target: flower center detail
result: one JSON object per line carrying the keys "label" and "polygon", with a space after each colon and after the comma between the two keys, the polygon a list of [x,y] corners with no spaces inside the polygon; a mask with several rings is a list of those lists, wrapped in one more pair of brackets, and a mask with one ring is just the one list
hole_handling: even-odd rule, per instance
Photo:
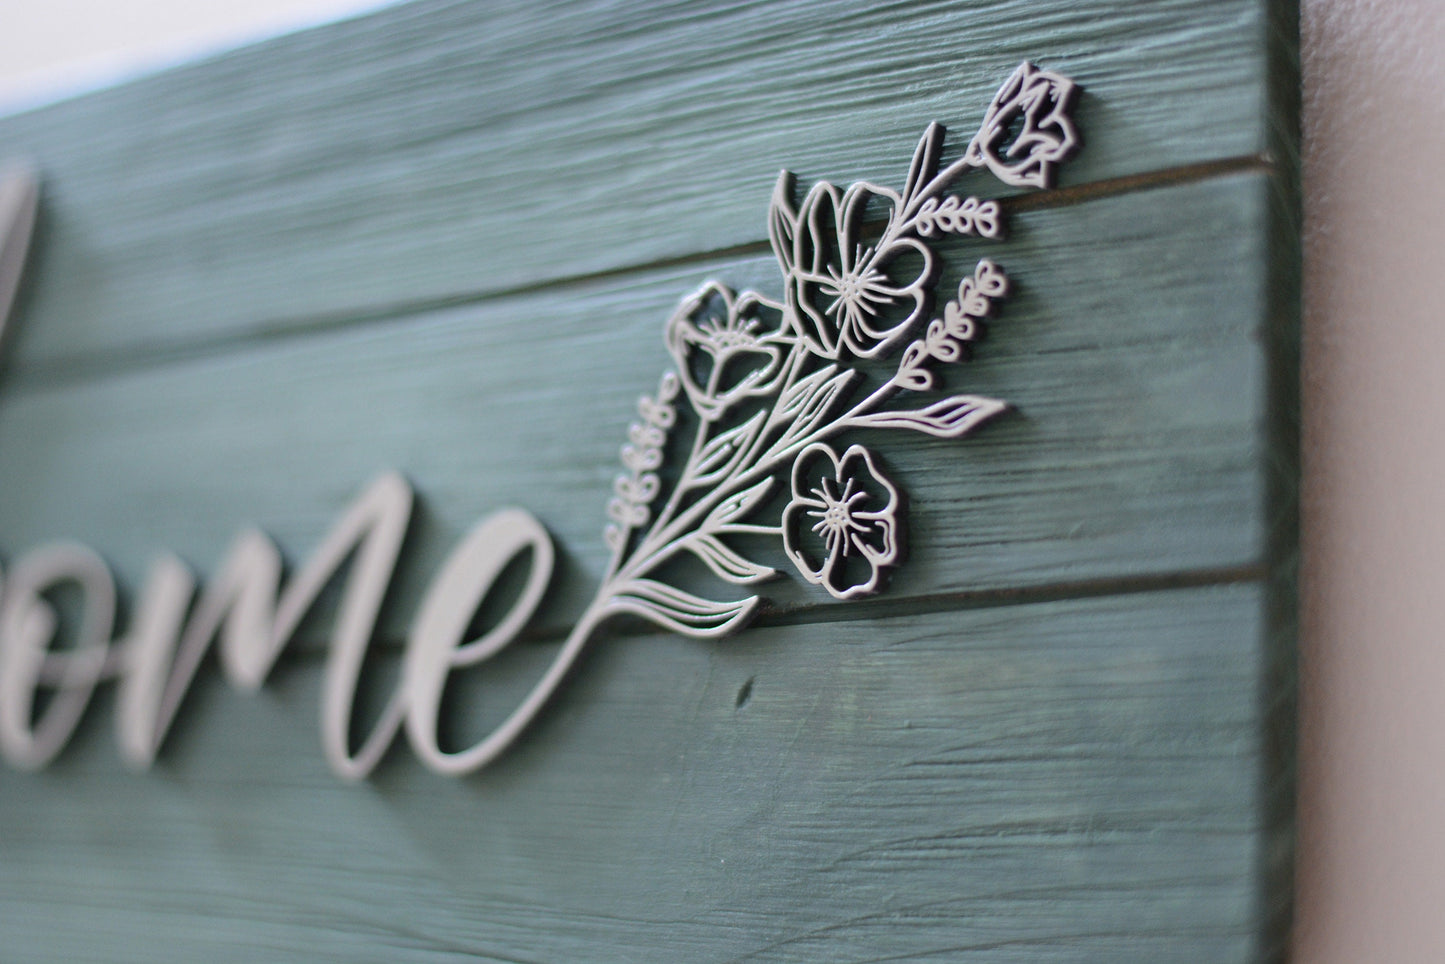
{"label": "flower center detail", "polygon": [[830,265],[827,269],[831,280],[822,285],[824,292],[835,297],[826,310],[831,314],[836,314],[841,306],[854,315],[861,311],[871,314],[876,313],[873,305],[892,301],[881,288],[888,278],[880,269],[871,266],[861,272],[855,271],[839,272]]}
{"label": "flower center detail", "polygon": [[754,319],[743,320],[736,326],[721,324],[715,320],[709,319],[700,328],[709,345],[720,350],[727,350],[743,347],[750,347],[758,343],[759,338],[756,332],[759,323]]}
{"label": "flower center detail", "polygon": [[808,515],[819,520],[810,528],[823,539],[830,554],[838,549],[840,541],[842,554],[847,555],[851,547],[850,532],[865,532],[868,527],[858,522],[852,515],[854,503],[867,497],[867,491],[853,491],[855,479],[848,479],[840,496],[836,493],[836,482],[824,479],[820,487],[811,490],[823,504],[823,508],[808,511]]}

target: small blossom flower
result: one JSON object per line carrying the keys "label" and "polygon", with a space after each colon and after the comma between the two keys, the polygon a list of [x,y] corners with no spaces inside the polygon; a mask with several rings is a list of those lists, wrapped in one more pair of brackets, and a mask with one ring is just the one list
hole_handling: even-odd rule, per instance
{"label": "small blossom flower", "polygon": [[880,587],[885,569],[899,561],[900,545],[898,520],[899,498],[896,489],[876,468],[868,451],[858,444],[848,448],[841,459],[826,443],[815,443],[802,451],[793,465],[792,498],[783,513],[782,530],[786,554],[809,583],[822,586],[837,599],[848,599],[874,592]]}
{"label": "small blossom flower", "polygon": [[711,281],[683,301],[666,326],[666,343],[678,366],[680,380],[699,417],[711,422],[742,398],[771,394],[781,376],[786,350],[794,340],[783,332],[783,306],[750,290],[736,297],[728,287]]}
{"label": "small blossom flower", "polygon": [[926,244],[913,237],[869,241],[862,236],[870,203],[885,202],[874,216],[894,218],[901,198],[893,191],[864,183],[853,184],[845,193],[826,181],[815,184],[796,213],[790,205],[790,185],[784,178],[775,192],[770,227],[771,241],[785,274],[787,315],[813,354],[837,360],[844,349],[859,357],[873,357],[884,351],[926,312],[935,256]]}
{"label": "small blossom flower", "polygon": [[[986,166],[1005,183],[1017,186],[1044,188],[1050,186],[1054,165],[1064,160],[1079,145],[1079,136],[1069,113],[1077,89],[1073,82],[1061,75],[1039,69],[1024,61],[999,89],[987,111],[982,125],[967,149],[965,157],[976,166]],[[1017,134],[1010,137],[1017,124]]]}

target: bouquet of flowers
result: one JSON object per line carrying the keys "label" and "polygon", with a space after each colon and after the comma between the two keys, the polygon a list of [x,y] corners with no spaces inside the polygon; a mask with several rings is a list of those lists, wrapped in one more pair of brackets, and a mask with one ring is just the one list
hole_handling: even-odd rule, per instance
{"label": "bouquet of flowers", "polygon": [[[964,171],[985,167],[1010,186],[1049,187],[1055,169],[1080,143],[1070,113],[1076,90],[1069,78],[1022,63],[999,89],[961,158],[940,168],[944,131],[936,122],[926,128],[901,191],[861,182],[842,190],[826,181],[813,186],[798,205],[791,174],[782,172],[771,200],[768,232],[784,279],[782,300],[709,282],[683,300],[664,329],[676,370],[664,373],[655,394],[641,398],[621,456],[625,472],[616,478],[603,537],[613,553],[599,589],[542,678],[498,728],[468,753],[468,767],[484,765],[511,744],[545,704],[600,623],[628,613],[685,636],[714,639],[740,630],[755,613],[761,597],[719,600],[683,590],[662,571],[676,560],[694,558],[722,582],[750,587],[778,574],[738,548],[743,539],[780,538],[785,555],[805,580],[844,600],[874,593],[900,561],[904,520],[900,494],[864,444],[839,449],[836,436],[855,429],[908,429],[943,438],[959,438],[1007,408],[1003,401],[974,395],[949,395],[918,408],[890,406],[901,392],[932,392],[935,366],[958,362],[1009,285],[1004,271],[990,259],[979,260],[935,318],[932,311],[941,263],[931,245],[948,236],[999,239],[1005,226],[999,202],[946,193]],[[776,519],[760,518],[781,498],[781,478],[790,488]],[[668,452],[688,451],[680,468],[670,472]]]}
{"label": "bouquet of flowers", "polygon": [[[605,534],[612,561],[584,624],[626,611],[690,637],[718,637],[740,629],[759,605],[758,595],[725,601],[703,598],[652,577],[661,565],[689,553],[725,582],[749,586],[778,575],[775,569],[743,556],[734,543],[743,534],[780,536],[786,556],[804,579],[842,600],[874,593],[900,558],[903,521],[899,493],[863,444],[838,445],[832,440],[851,429],[908,429],[943,438],[959,438],[1007,408],[1003,401],[974,395],[950,395],[919,408],[889,407],[900,391],[927,392],[935,386],[931,366],[959,362],[995,303],[1008,294],[1008,279],[1000,266],[985,258],[963,277],[939,316],[931,318],[940,265],[931,244],[947,235],[999,239],[1005,227],[998,201],[945,193],[965,170],[985,167],[1010,186],[1048,187],[1055,169],[1079,144],[1070,111],[1077,88],[1068,78],[1022,63],[998,91],[961,158],[940,169],[943,127],[931,123],[917,146],[902,191],[861,182],[844,189],[818,182],[796,206],[793,177],[785,170],[777,182],[769,210],[769,237],[784,277],[782,300],[709,282],[682,301],[664,331],[677,371],[665,373],[654,396],[643,397],[621,454],[627,473],[617,478]],[[666,486],[659,471],[684,401],[696,415],[687,461]],[[774,525],[754,520],[781,477],[789,477],[790,498]],[[868,385],[863,361],[874,370],[902,347],[882,384]]]}

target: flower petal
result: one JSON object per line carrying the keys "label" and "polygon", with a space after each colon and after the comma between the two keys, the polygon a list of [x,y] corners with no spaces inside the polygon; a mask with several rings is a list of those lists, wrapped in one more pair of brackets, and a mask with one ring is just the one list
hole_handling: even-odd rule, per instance
{"label": "flower petal", "polygon": [[[1070,114],[1077,88],[1072,81],[1062,75],[1039,69],[1024,61],[999,89],[986,112],[983,122],[965,152],[965,158],[972,164],[988,167],[998,178],[1011,185],[1043,188],[1051,185],[1054,165],[1066,158],[1079,145],[1079,136]],[[1010,140],[1011,130],[1021,114],[1024,121],[1019,133]]]}
{"label": "flower petal", "polygon": [[[823,540],[813,533],[806,516],[810,504],[800,501],[794,501],[787,506],[783,513],[781,526],[783,535],[785,554],[808,583],[816,585],[824,583],[825,577],[834,561],[826,549],[817,555],[818,562],[806,550],[804,543],[823,545]],[[821,503],[814,503],[818,508],[822,508]]]}
{"label": "flower petal", "polygon": [[[841,200],[841,219],[837,224],[840,249],[851,253],[860,245],[871,247],[863,233],[868,221],[868,206],[882,201],[878,206],[886,210],[886,220],[890,222],[901,203],[900,195],[890,189],[866,182],[854,182],[846,191]],[[875,216],[875,220],[884,220]]]}
{"label": "flower petal", "polygon": [[798,228],[798,215],[793,206],[794,178],[790,171],[783,170],[775,183],[769,211],[769,232],[770,242],[782,270],[785,275],[795,266],[795,247]]}
{"label": "flower petal", "polygon": [[813,463],[819,459],[825,459],[824,477],[835,479],[839,478],[840,463],[837,455],[829,445],[823,442],[815,442],[802,450],[795,459],[791,475],[791,486],[792,500],[808,502],[822,507],[823,503],[813,500],[811,494],[815,489],[807,483]]}
{"label": "flower petal", "polygon": [[861,478],[877,486],[886,496],[883,506],[860,511],[875,517],[891,515],[896,511],[899,501],[898,491],[884,474],[878,470],[868,449],[861,444],[853,444],[846,450],[841,459],[836,462],[838,469],[837,479]]}
{"label": "flower petal", "polygon": [[812,353],[819,357],[831,360],[839,358],[839,328],[831,317],[815,306],[814,300],[817,295],[820,282],[825,281],[827,276],[803,276],[795,272],[789,283],[786,298],[791,322],[797,334]]}
{"label": "flower petal", "polygon": [[783,512],[782,527],[785,551],[808,583],[824,586],[837,599],[851,599],[874,592],[881,586],[887,567],[896,564],[901,554],[900,527],[897,518],[899,499],[896,488],[877,470],[867,449],[857,444],[849,447],[841,458],[827,443],[814,443],[803,450],[794,462],[791,482],[792,500]]}
{"label": "flower petal", "polygon": [[799,211],[799,228],[795,240],[794,270],[806,272],[816,275],[825,273],[829,264],[840,264],[848,255],[847,251],[839,252],[836,246],[841,207],[841,199],[838,189],[829,182],[818,182],[810,190]]}
{"label": "flower petal", "polygon": [[876,569],[896,565],[901,554],[898,525],[893,513],[859,513],[854,518],[872,523],[855,541],[858,548]]}
{"label": "flower petal", "polygon": [[666,343],[678,367],[678,376],[695,410],[704,420],[712,421],[741,399],[771,392],[782,375],[782,358],[792,339],[781,331],[786,326],[784,306],[750,290],[737,296],[727,287],[710,280],[682,302],[666,326]]}
{"label": "flower petal", "polygon": [[[895,283],[889,273],[867,285],[863,297],[876,305],[900,306],[892,311],[851,311],[842,332],[844,342],[850,351],[858,357],[875,357],[887,350],[899,338],[908,332],[928,310],[935,263],[931,249],[921,241],[910,238],[897,241],[872,259],[869,266],[881,269],[914,254],[921,262],[915,277],[902,284]],[[912,301],[911,307],[901,307]]]}

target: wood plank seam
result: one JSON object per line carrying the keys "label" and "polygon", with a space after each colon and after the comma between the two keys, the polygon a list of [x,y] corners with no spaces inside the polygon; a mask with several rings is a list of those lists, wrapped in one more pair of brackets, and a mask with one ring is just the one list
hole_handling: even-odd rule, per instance
{"label": "wood plank seam", "polygon": [[[1178,590],[1263,584],[1268,587],[1269,569],[1262,565],[1186,571],[1129,578],[1063,582],[1016,589],[916,596],[893,599],[884,596],[861,602],[825,602],[774,608],[764,602],[748,630],[809,626],[976,611],[1043,604],[1075,602],[1112,597],[1174,592]],[[658,629],[638,621],[614,623],[598,641],[633,639],[658,636]],[[560,643],[567,631],[555,627],[548,629],[525,629],[514,637],[518,646],[536,646]],[[286,650],[282,662],[291,665],[326,661],[327,650],[313,646],[297,645]],[[399,653],[405,648],[406,638],[379,633],[369,647],[377,654]],[[126,669],[118,650],[108,661],[101,680],[117,679]]]}
{"label": "wood plank seam", "polygon": [[[1267,565],[1256,565],[1203,569],[1129,577],[1051,583],[1010,589],[919,595],[891,598],[885,594],[862,602],[838,602],[827,600],[784,606],[771,606],[765,599],[748,630],[842,623],[926,614],[962,613],[1043,604],[1170,592],[1186,589],[1266,584],[1270,575]],[[519,645],[557,644],[566,636],[566,628],[554,627],[530,628],[515,636]],[[613,623],[602,639],[626,639],[659,635],[657,629],[639,621]],[[402,637],[379,632],[371,646],[378,651],[403,650],[406,640]],[[325,649],[313,646],[299,645],[288,651],[287,660],[325,658]]]}
{"label": "wood plank seam", "polygon": [[[7,393],[16,394],[96,380],[113,374],[132,373],[211,357],[255,345],[300,339],[363,326],[383,325],[432,312],[589,285],[653,271],[675,269],[725,258],[765,255],[772,249],[765,239],[718,249],[702,250],[628,266],[562,276],[524,284],[380,306],[366,311],[349,311],[311,318],[283,317],[257,322],[251,329],[189,339],[175,338],[159,344],[101,352],[85,352],[32,363],[3,373]],[[1249,154],[999,199],[1006,213],[1055,209],[1107,198],[1194,183],[1250,172],[1277,173],[1277,164],[1268,154]]]}

